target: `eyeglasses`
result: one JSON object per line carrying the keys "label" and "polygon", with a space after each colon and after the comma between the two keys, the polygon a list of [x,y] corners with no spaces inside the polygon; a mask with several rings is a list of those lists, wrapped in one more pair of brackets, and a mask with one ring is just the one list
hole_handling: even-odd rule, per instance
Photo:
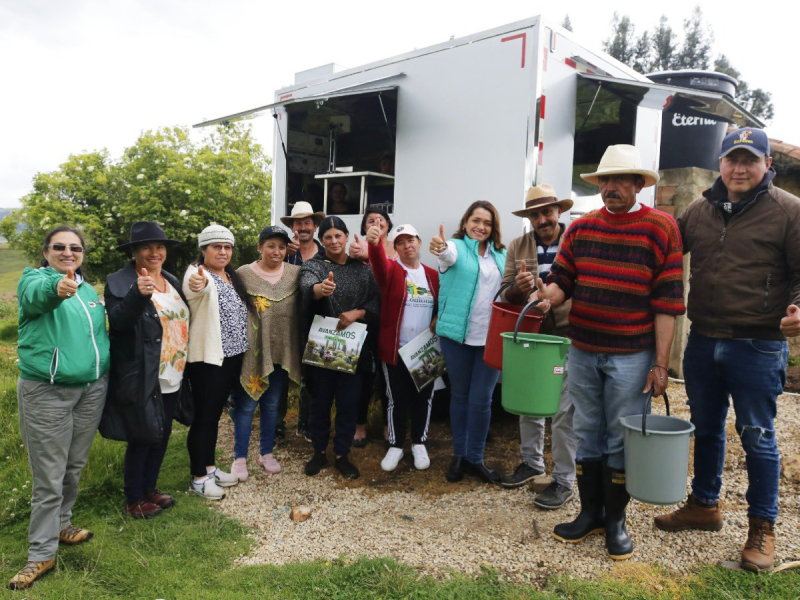
{"label": "eyeglasses", "polygon": [[64,244],[51,244],[46,247],[57,252],[63,252],[68,249],[73,253],[83,253],[85,249],[83,246],[77,245],[70,245],[68,246]]}

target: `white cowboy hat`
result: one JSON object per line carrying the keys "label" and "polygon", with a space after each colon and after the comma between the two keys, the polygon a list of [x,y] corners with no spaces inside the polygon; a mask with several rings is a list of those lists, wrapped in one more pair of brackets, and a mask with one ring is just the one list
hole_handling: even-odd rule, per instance
{"label": "white cowboy hat", "polygon": [[608,146],[595,172],[580,175],[584,180],[599,186],[599,175],[629,174],[642,175],[645,180],[644,188],[655,185],[659,180],[658,172],[643,168],[638,150],[634,146],[625,144]]}
{"label": "white cowboy hat", "polygon": [[291,228],[295,219],[312,218],[317,226],[318,226],[325,217],[324,212],[314,212],[313,208],[310,203],[303,201],[297,201],[293,207],[290,216],[285,216],[280,218],[281,222]]}
{"label": "white cowboy hat", "polygon": [[572,199],[565,199],[559,200],[553,187],[547,184],[541,184],[529,189],[526,195],[525,202],[525,209],[511,212],[516,216],[527,218],[531,212],[550,205],[557,205],[561,211],[568,211],[573,205]]}

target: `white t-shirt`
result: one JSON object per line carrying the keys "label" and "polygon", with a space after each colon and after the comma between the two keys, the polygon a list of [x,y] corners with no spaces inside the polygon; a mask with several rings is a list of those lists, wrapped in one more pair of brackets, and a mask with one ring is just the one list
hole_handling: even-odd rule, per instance
{"label": "white t-shirt", "polygon": [[410,269],[398,261],[406,271],[407,296],[400,331],[400,347],[405,345],[416,337],[426,329],[430,327],[434,305],[434,298],[431,291],[428,287],[429,283],[422,265],[415,269]]}

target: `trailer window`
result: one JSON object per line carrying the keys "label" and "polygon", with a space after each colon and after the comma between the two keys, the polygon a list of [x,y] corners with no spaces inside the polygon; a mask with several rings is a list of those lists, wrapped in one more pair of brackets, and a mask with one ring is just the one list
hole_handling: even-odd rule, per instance
{"label": "trailer window", "polygon": [[288,118],[286,213],[290,213],[294,203],[303,199],[311,204],[315,211],[325,211],[329,214],[353,215],[362,214],[368,206],[380,206],[392,213],[394,196],[394,161],[397,108],[397,89],[393,89],[298,102],[285,107]]}
{"label": "trailer window", "polygon": [[634,144],[638,101],[610,90],[594,81],[579,79],[577,92],[575,122],[576,126],[573,164],[572,197],[575,205],[572,211],[573,217],[602,206],[597,187],[583,180],[579,175],[596,171],[606,147],[616,144]]}

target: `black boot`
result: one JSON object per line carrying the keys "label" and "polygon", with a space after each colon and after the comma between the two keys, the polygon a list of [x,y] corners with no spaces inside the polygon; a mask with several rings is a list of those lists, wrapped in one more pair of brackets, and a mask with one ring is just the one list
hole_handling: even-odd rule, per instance
{"label": "black boot", "polygon": [[633,554],[633,543],[626,529],[626,508],[629,502],[630,498],[625,485],[625,472],[613,469],[604,463],[603,468],[604,501],[605,505],[605,523],[606,547],[611,558],[615,560],[624,560],[630,558]]}
{"label": "black boot", "polygon": [[552,534],[559,541],[570,543],[577,543],[582,541],[591,534],[603,533],[604,529],[603,474],[603,462],[577,462],[576,467],[577,480],[581,505],[581,512],[573,522],[557,524]]}

